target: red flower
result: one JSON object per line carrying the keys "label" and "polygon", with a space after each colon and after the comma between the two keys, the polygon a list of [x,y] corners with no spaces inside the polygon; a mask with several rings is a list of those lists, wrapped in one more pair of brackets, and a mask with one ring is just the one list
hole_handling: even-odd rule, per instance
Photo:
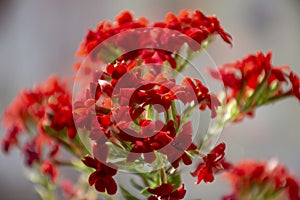
{"label": "red flower", "polygon": [[62,131],[60,130],[66,129],[69,137],[73,139],[76,135],[76,131],[75,126],[73,122],[72,116],[71,95],[67,89],[66,84],[60,81],[55,77],[51,77],[44,82],[44,83],[37,85],[34,89],[26,91],[21,92],[17,98],[11,104],[6,110],[4,114],[3,123],[5,127],[9,130],[13,127],[19,130],[18,132],[24,131],[27,127],[27,122],[30,121],[36,122],[40,127],[40,131],[45,132],[45,126],[48,126],[57,131]]}
{"label": "red flower", "polygon": [[[84,41],[81,44],[77,52],[77,56],[86,56],[98,45],[105,40],[119,33],[126,33],[120,36],[121,38],[117,37],[119,47],[133,49],[129,46],[136,43],[143,47],[147,46],[147,44],[158,44],[156,43],[166,44],[170,43],[172,49],[176,51],[180,49],[184,42],[174,35],[166,38],[162,38],[151,35],[149,32],[139,32],[136,28],[153,27],[167,28],[169,29],[178,31],[199,43],[200,44],[195,46],[193,42],[188,42],[192,49],[193,50],[198,50],[201,46],[202,42],[209,38],[209,36],[217,34],[220,35],[225,42],[231,44],[231,36],[227,33],[224,30],[220,25],[220,23],[215,16],[209,17],[205,16],[204,14],[197,10],[193,13],[188,10],[183,10],[177,17],[172,13],[168,14],[163,22],[156,22],[149,26],[148,20],[144,18],[134,19],[132,15],[129,11],[125,11],[116,17],[116,23],[113,23],[106,21],[101,22],[98,26],[96,30],[89,30]],[[135,50],[121,56],[123,60],[133,60],[142,55],[143,59],[141,59],[147,63],[154,61],[157,63],[161,63],[167,60],[172,68],[176,68],[176,63],[174,57],[172,57],[172,52],[170,52],[159,50]],[[134,30],[137,32],[124,32],[128,30]]]}
{"label": "red flower", "polygon": [[136,132],[128,128],[121,129],[118,135],[122,140],[131,142],[132,146],[131,153],[126,160],[129,162],[133,162],[143,154],[146,162],[150,163],[154,161],[156,157],[153,152],[162,148],[170,143],[173,139],[176,134],[173,121],[169,121],[167,125],[163,125],[162,121],[157,121],[154,123],[149,120],[140,120],[140,125],[143,131],[139,132]]}
{"label": "red flower", "polygon": [[236,101],[238,109],[242,110],[239,115],[235,117],[235,121],[242,119],[245,115],[253,116],[254,109],[260,104],[261,105],[270,102],[279,97],[289,94],[289,90],[285,89],[289,79],[294,87],[293,91],[296,97],[299,93],[299,85],[297,86],[297,79],[292,73],[289,77],[288,73],[290,71],[288,66],[282,66],[276,67],[271,64],[272,53],[270,52],[265,55],[261,52],[257,52],[256,54],[251,54],[239,61],[223,65],[218,71],[210,70],[210,73],[213,78],[223,81],[226,90],[227,102]]}
{"label": "red flower", "polygon": [[289,79],[292,85],[292,91],[293,93],[298,99],[300,102],[300,80],[299,78],[295,73],[291,72],[289,76]]}
{"label": "red flower", "polygon": [[169,28],[170,29],[177,30],[187,35],[198,42],[200,44],[211,35],[215,34],[219,34],[226,43],[231,44],[231,36],[223,30],[218,19],[214,16],[210,17],[205,16],[201,11],[195,10],[193,13],[189,10],[182,10],[177,17],[172,13],[167,14],[164,22],[158,22],[154,23],[154,26],[159,27]]}
{"label": "red flower", "polygon": [[50,162],[46,160],[44,161],[43,162],[41,168],[41,172],[44,174],[49,176],[53,182],[57,179],[58,175],[58,171],[54,165]]}
{"label": "red flower", "polygon": [[233,193],[229,196],[233,197],[230,199],[238,199],[244,195],[248,197],[255,197],[256,194],[260,192],[260,191],[253,192],[253,188],[259,188],[264,191],[266,195],[272,195],[276,193],[282,193],[282,197],[285,199],[295,200],[299,200],[300,198],[299,182],[290,174],[284,166],[280,166],[277,161],[273,160],[268,162],[251,160],[247,160],[236,164],[229,170],[225,174],[226,178],[228,178],[234,189]]}
{"label": "red flower", "polygon": [[211,110],[211,116],[214,117],[217,115],[216,110],[221,104],[215,95],[210,93],[209,92],[208,88],[203,85],[199,80],[195,79],[185,78],[182,83],[182,86],[175,89],[174,90],[175,94],[184,104],[189,102],[196,101],[199,105],[199,109],[204,110],[208,106]]}
{"label": "red flower", "polygon": [[[49,175],[53,181],[56,179],[58,173],[51,160],[57,155],[59,149],[55,139],[53,139],[51,134],[56,134],[61,133],[58,131],[66,131],[69,138],[74,138],[77,132],[74,124],[72,115],[71,96],[67,89],[66,84],[60,81],[55,77],[50,77],[49,79],[30,90],[26,90],[22,91],[6,110],[3,119],[3,124],[7,131],[6,135],[1,143],[4,152],[8,152],[12,146],[17,145],[22,148],[22,152],[25,158],[25,162],[30,168],[35,163],[42,164],[41,171],[44,173]],[[29,132],[30,138],[25,140],[26,142],[19,141],[20,132]],[[66,137],[64,133],[60,135],[56,135],[55,137]],[[49,127],[53,131],[47,132]],[[37,129],[33,129],[34,126]]]}
{"label": "red flower", "polygon": [[89,54],[93,49],[103,41],[106,39],[123,31],[133,29],[147,26],[148,22],[146,19],[142,18],[135,20],[133,18],[130,12],[126,11],[124,11],[118,16],[116,18],[117,23],[115,24],[110,23],[112,22],[104,21],[97,25],[97,30],[94,31],[90,29],[86,36],[85,41],[82,42],[77,52],[78,57],[79,56],[85,56]]}
{"label": "red flower", "polygon": [[18,137],[17,137],[18,135],[21,131],[19,127],[15,125],[12,126],[12,127],[7,130],[7,134],[6,135],[1,142],[2,148],[5,153],[8,153],[10,149],[11,146],[13,145],[17,145],[18,143]]}
{"label": "red flower", "polygon": [[72,182],[68,180],[64,180],[60,185],[61,188],[63,193],[63,198],[66,200],[70,200],[75,198],[78,197],[78,193],[79,193],[77,188],[74,186]]}
{"label": "red flower", "polygon": [[32,140],[24,144],[23,149],[25,157],[25,161],[28,166],[32,166],[32,164],[36,161],[40,161],[41,153],[41,151],[39,147],[36,143],[36,140]]}
{"label": "red flower", "polygon": [[89,182],[90,186],[95,185],[96,190],[100,192],[106,192],[111,195],[115,194],[117,191],[117,185],[113,178],[111,177],[114,176],[117,172],[117,170],[105,165],[100,162],[95,158],[92,158],[86,155],[82,161],[85,165],[91,168],[94,168],[96,171],[92,173],[89,177]]}
{"label": "red flower", "polygon": [[199,184],[202,180],[207,183],[208,182],[213,182],[214,180],[214,173],[216,173],[220,171],[229,167],[228,163],[226,163],[224,158],[225,154],[225,150],[226,146],[225,143],[221,143],[215,147],[208,155],[202,158],[204,162],[200,163],[195,171],[190,174],[195,177],[196,177],[197,175],[198,179],[196,183]]}
{"label": "red flower", "polygon": [[170,183],[163,183],[162,185],[157,187],[153,189],[149,188],[147,190],[149,193],[154,194],[147,199],[150,200],[176,200],[183,199],[186,193],[186,190],[184,189],[184,185],[183,183],[182,187],[175,190],[174,189],[172,184]]}
{"label": "red flower", "polygon": [[169,146],[168,146],[159,151],[163,153],[168,157],[169,162],[171,163],[174,168],[178,168],[180,163],[178,162],[183,161],[184,164],[188,165],[192,164],[192,160],[191,159],[185,151],[193,150],[197,149],[197,146],[192,143],[192,126],[190,122],[188,122],[182,126],[182,130],[181,131],[174,139]]}

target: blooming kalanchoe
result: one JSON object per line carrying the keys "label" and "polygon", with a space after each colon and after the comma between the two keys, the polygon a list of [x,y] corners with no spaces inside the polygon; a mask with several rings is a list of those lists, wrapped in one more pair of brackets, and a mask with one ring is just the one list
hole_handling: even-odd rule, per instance
{"label": "blooming kalanchoe", "polygon": [[[176,80],[163,71],[154,71],[150,66],[144,65],[140,66],[135,62],[128,62],[130,63],[116,61],[114,64],[107,64],[103,71],[99,69],[94,73],[93,79],[82,98],[74,102],[74,115],[77,127],[90,132],[89,137],[94,141],[93,150],[99,160],[105,163],[109,153],[107,142],[120,145],[121,147],[129,152],[126,161],[133,162],[142,157],[147,163],[152,163],[156,158],[155,152],[159,152],[167,155],[168,160],[173,166],[177,168],[181,160],[186,164],[192,164],[191,160],[185,151],[195,150],[198,147],[192,143],[192,137],[193,131],[190,122],[185,123],[181,123],[182,119],[187,120],[176,111],[176,102],[189,106],[191,104],[197,109],[204,110],[208,107],[212,113],[212,117],[215,117],[217,107],[221,105],[216,96],[210,92],[206,86],[199,80],[195,79],[185,78],[179,85]],[[155,112],[163,113],[165,117],[161,118],[148,117]],[[149,73],[141,73],[144,69],[149,71]],[[102,154],[98,153],[101,148]]]}
{"label": "blooming kalanchoe", "polygon": [[[95,30],[89,30],[77,53],[84,61],[76,64],[75,71],[79,72],[75,79],[87,83],[82,91],[79,82],[75,82],[75,90],[73,106],[71,102],[71,95],[66,84],[54,77],[30,90],[24,90],[5,112],[3,123],[7,133],[1,142],[3,151],[7,153],[14,146],[20,148],[24,154],[26,164],[37,169],[41,177],[32,179],[45,187],[39,191],[43,199],[53,199],[53,190],[60,179],[58,170],[60,165],[73,167],[81,172],[85,181],[82,185],[65,182],[60,185],[65,199],[96,199],[99,191],[106,197],[117,193],[118,186],[114,177],[124,166],[142,179],[141,185],[131,179],[132,186],[139,190],[140,194],[151,200],[171,200],[184,199],[187,191],[180,177],[180,164],[192,165],[196,156],[200,156],[202,160],[191,175],[198,178],[196,182],[214,182],[215,174],[227,170],[235,191],[223,199],[248,199],[251,195],[258,199],[280,199],[287,197],[292,200],[299,200],[299,182],[282,167],[272,163],[249,161],[233,166],[225,161],[225,143],[215,146],[207,155],[201,152],[201,147],[212,144],[209,137],[217,133],[223,123],[218,121],[216,127],[209,127],[208,133],[199,142],[197,137],[193,137],[195,132],[191,118],[194,110],[210,110],[212,118],[218,119],[219,113],[223,111],[219,99],[199,79],[191,77],[176,77],[186,66],[190,58],[204,48],[218,35],[227,43],[231,45],[231,36],[222,28],[218,19],[214,16],[206,16],[200,11],[183,10],[177,15],[168,12],[164,21],[151,23],[145,18],[135,19],[129,11],[125,11],[116,17],[115,22],[102,21]],[[241,120],[245,114],[252,115],[255,108],[288,96],[295,95],[300,101],[300,78],[286,66],[274,67],[271,63],[271,53],[265,54],[259,52],[244,58],[240,61],[222,66],[219,71],[210,71],[211,75],[224,83],[227,94],[225,104],[226,122]],[[75,156],[74,160],[60,160],[59,153],[63,149]],[[128,199],[138,199],[121,186],[122,195]],[[28,134],[24,142],[19,137],[24,131]],[[86,187],[86,175],[89,175],[88,182],[91,187]],[[187,54],[187,59],[180,58],[181,54]],[[147,173],[142,172],[146,167]]]}
{"label": "blooming kalanchoe", "polygon": [[242,119],[246,115],[253,116],[255,108],[275,101],[283,97],[294,95],[299,99],[299,89],[300,91],[299,79],[294,72],[291,71],[288,66],[275,66],[271,63],[272,53],[263,54],[262,52],[258,52],[255,54],[251,54],[233,63],[226,64],[218,68],[218,71],[213,70],[209,70],[212,77],[223,81],[226,90],[227,102],[228,105],[235,105],[234,109],[227,112],[232,112],[229,119],[237,121]]}
{"label": "blooming kalanchoe", "polygon": [[279,200],[287,199],[292,200],[299,200],[300,198],[299,182],[294,176],[287,171],[286,167],[278,164],[278,161],[274,160],[266,161],[246,160],[236,164],[229,170],[225,174],[225,176],[229,181],[233,187],[233,193],[223,198],[225,200],[255,199],[259,199],[272,200],[274,199]]}
{"label": "blooming kalanchoe", "polygon": [[[222,28],[218,19],[214,16],[205,16],[201,11],[197,10],[193,12],[189,10],[182,10],[177,16],[171,12],[167,14],[164,21],[155,22],[151,24],[146,18],[141,18],[135,19],[129,11],[125,11],[116,17],[115,22],[103,21],[98,25],[96,30],[89,30],[84,41],[81,44],[76,54],[81,57],[87,57],[99,44],[115,35],[116,37],[116,42],[119,48],[129,48],[130,52],[126,53],[118,58],[119,61],[126,60],[134,60],[138,59],[142,62],[147,63],[162,63],[166,60],[174,70],[177,66],[175,58],[172,56],[173,52],[169,52],[162,49],[131,49],[132,44],[136,44],[137,43],[145,47],[150,44],[155,46],[158,43],[170,43],[169,47],[175,51],[178,51],[182,46],[184,42],[180,38],[169,35],[169,37],[157,40],[149,31],[144,32],[145,29],[139,33],[139,28],[158,28],[166,30],[172,30],[184,35],[188,38],[190,38],[192,42],[187,41],[191,49],[195,51],[199,49],[204,41],[208,40],[215,35],[220,35],[221,37],[226,43],[231,44],[231,36]],[[116,35],[119,33],[125,34],[119,39]],[[126,33],[126,31],[134,30],[135,32]]]}
{"label": "blooming kalanchoe", "polygon": [[[31,167],[34,162],[41,162],[45,159],[55,160],[59,149],[59,139],[66,138],[74,138],[76,135],[76,129],[72,117],[71,94],[67,89],[67,85],[55,77],[51,77],[43,83],[36,86],[31,90],[22,90],[19,95],[5,111],[3,119],[3,124],[7,131],[7,133],[1,142],[4,152],[8,153],[13,146],[20,146],[24,152],[26,164]],[[23,132],[28,133],[28,137],[24,143],[19,141],[20,135]],[[49,151],[47,154],[45,148],[48,147]],[[53,140],[52,136],[58,138]],[[50,128],[52,131],[48,132]]]}

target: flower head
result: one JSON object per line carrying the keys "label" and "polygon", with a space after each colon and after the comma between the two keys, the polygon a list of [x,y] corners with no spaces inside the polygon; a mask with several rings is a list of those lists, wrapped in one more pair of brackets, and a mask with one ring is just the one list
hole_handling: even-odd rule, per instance
{"label": "flower head", "polygon": [[[233,166],[233,168],[229,170],[225,173],[225,177],[229,180],[232,185],[234,189],[233,193],[230,195],[232,199],[241,199],[247,196],[248,197],[255,198],[259,193],[266,199],[276,199],[274,198],[282,199],[299,200],[300,198],[299,182],[290,174],[284,166],[279,165],[276,160],[266,161],[245,160]],[[230,197],[228,195],[227,199]]]}
{"label": "flower head", "polygon": [[214,173],[217,173],[221,171],[230,167],[230,164],[225,162],[225,157],[224,159],[225,154],[225,150],[226,146],[225,143],[220,143],[220,144],[216,146],[213,150],[204,157],[203,158],[203,162],[199,163],[197,169],[193,172],[190,174],[195,177],[196,177],[197,175],[198,179],[196,183],[199,184],[202,180],[207,183],[208,182],[213,182],[214,180]]}
{"label": "flower head", "polygon": [[263,54],[262,52],[258,52],[255,54],[251,54],[236,62],[223,65],[218,71],[210,70],[211,76],[218,80],[222,80],[226,89],[227,103],[232,105],[235,103],[238,115],[233,117],[235,121],[239,121],[246,115],[253,116],[256,107],[272,102],[286,96],[293,94],[299,99],[299,78],[290,70],[288,66],[275,66],[271,63],[272,53]]}
{"label": "flower head", "polygon": [[82,161],[87,167],[94,168],[96,171],[92,173],[89,177],[89,182],[90,186],[95,185],[96,190],[100,192],[106,192],[111,195],[116,193],[117,191],[117,185],[113,178],[112,178],[117,172],[117,170],[105,165],[100,162],[95,158],[92,158],[86,155]]}
{"label": "flower head", "polygon": [[44,174],[49,176],[52,182],[53,182],[57,179],[58,175],[58,171],[56,167],[49,161],[45,160],[46,161],[43,161],[41,168],[41,172]]}

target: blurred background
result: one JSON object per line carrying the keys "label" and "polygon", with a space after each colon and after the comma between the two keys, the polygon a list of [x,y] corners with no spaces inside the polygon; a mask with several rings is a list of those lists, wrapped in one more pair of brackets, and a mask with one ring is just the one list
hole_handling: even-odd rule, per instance
{"label": "blurred background", "polygon": [[[265,52],[273,50],[273,64],[278,65],[289,65],[296,73],[300,74],[300,1],[294,0],[253,0],[249,1],[231,0],[204,0],[200,1],[164,0],[124,0],[120,1],[102,0],[46,0],[42,1],[26,0],[0,0],[0,65],[1,69],[0,90],[0,112],[3,113],[4,109],[14,98],[21,88],[29,87],[43,80],[51,74],[58,74],[68,77],[72,77],[72,66],[75,61],[74,54],[80,42],[89,28],[94,29],[99,22],[105,19],[113,20],[116,15],[125,9],[131,10],[136,17],[143,16],[153,21],[158,20],[163,20],[166,13],[171,11],[177,13],[182,9],[199,9],[208,15],[216,14],[221,21],[222,26],[233,36],[234,47],[230,48],[219,39],[207,50],[218,66],[219,65],[239,59],[250,53],[254,53],[259,50]],[[283,163],[300,179],[300,135],[299,131],[300,105],[295,99],[289,99],[282,102],[259,109],[254,119],[247,119],[242,123],[229,126],[223,132],[220,140],[225,141],[228,146],[227,153],[229,160],[236,161],[248,158],[262,159],[277,158]],[[25,177],[26,170],[23,166],[23,160],[18,151],[12,151],[8,157],[0,153],[0,190],[1,200],[34,200],[38,198],[31,183]],[[222,194],[228,193],[229,189],[220,176],[215,183],[206,185],[204,184],[193,186],[193,197],[198,194],[204,200],[218,200]],[[193,185],[194,179],[186,179]],[[2,127],[0,137],[4,134]],[[188,195],[185,199],[191,199]]]}

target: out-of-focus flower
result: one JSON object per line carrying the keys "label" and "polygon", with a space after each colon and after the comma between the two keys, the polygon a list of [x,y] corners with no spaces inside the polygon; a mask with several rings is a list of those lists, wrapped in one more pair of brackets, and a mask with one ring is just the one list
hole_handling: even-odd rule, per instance
{"label": "out-of-focus flower", "polygon": [[298,76],[293,72],[291,72],[289,76],[289,79],[292,85],[292,90],[293,94],[299,99],[300,102],[300,80]]}
{"label": "out-of-focus flower", "polygon": [[76,135],[76,129],[72,119],[71,93],[67,89],[67,85],[55,77],[50,77],[45,82],[38,85],[31,90],[23,90],[5,111],[3,118],[3,124],[7,131],[7,135],[3,141],[7,144],[3,146],[8,151],[11,144],[18,144],[17,134],[24,131],[29,132],[35,132],[34,130],[30,130],[32,124],[37,124],[39,127],[39,132],[46,132],[45,127],[50,127],[56,131],[60,131],[66,129],[67,133],[70,138],[74,138]]}
{"label": "out-of-focus flower", "polygon": [[53,182],[57,179],[58,175],[58,171],[54,164],[49,161],[45,160],[44,160],[41,167],[41,172],[44,174],[49,176],[52,182]]}
{"label": "out-of-focus flower", "polygon": [[230,182],[233,187],[233,193],[223,199],[243,199],[247,198],[252,199],[260,197],[264,199],[282,199],[299,200],[300,196],[299,183],[293,175],[289,173],[285,167],[278,164],[277,160],[265,161],[246,160],[236,164],[229,170],[225,172],[225,176]]}
{"label": "out-of-focus flower", "polygon": [[23,150],[25,157],[25,161],[28,166],[33,166],[31,165],[35,162],[33,161],[39,161],[40,159],[41,154],[41,150],[37,144],[35,143],[37,142],[35,139],[24,144],[23,149]]}
{"label": "out-of-focus flower", "polygon": [[[3,124],[7,132],[1,143],[4,152],[8,153],[12,146],[16,146],[20,148],[24,154],[26,164],[30,167],[32,166],[34,162],[43,163],[45,160],[44,167],[46,173],[50,173],[51,165],[45,161],[50,160],[49,161],[55,160],[58,153],[59,147],[57,140],[61,140],[75,137],[77,133],[73,120],[72,114],[71,95],[67,89],[67,85],[55,77],[50,77],[43,83],[37,85],[31,90],[23,90],[5,111],[3,118]],[[19,139],[21,132],[27,132],[27,138],[23,144]],[[55,169],[51,177],[56,178]]]}
{"label": "out-of-focus flower", "polygon": [[163,183],[163,184],[153,189],[152,188],[148,188],[147,191],[152,194],[154,194],[147,199],[150,200],[160,200],[158,199],[165,200],[176,200],[183,199],[186,193],[186,189],[185,191],[184,186],[183,184],[182,187],[175,190],[174,189],[172,184],[170,183]]}
{"label": "out-of-focus flower", "polygon": [[60,186],[62,190],[63,194],[63,198],[66,200],[70,200],[76,198],[78,195],[78,189],[74,186],[72,182],[68,180],[65,180],[61,182]]}

